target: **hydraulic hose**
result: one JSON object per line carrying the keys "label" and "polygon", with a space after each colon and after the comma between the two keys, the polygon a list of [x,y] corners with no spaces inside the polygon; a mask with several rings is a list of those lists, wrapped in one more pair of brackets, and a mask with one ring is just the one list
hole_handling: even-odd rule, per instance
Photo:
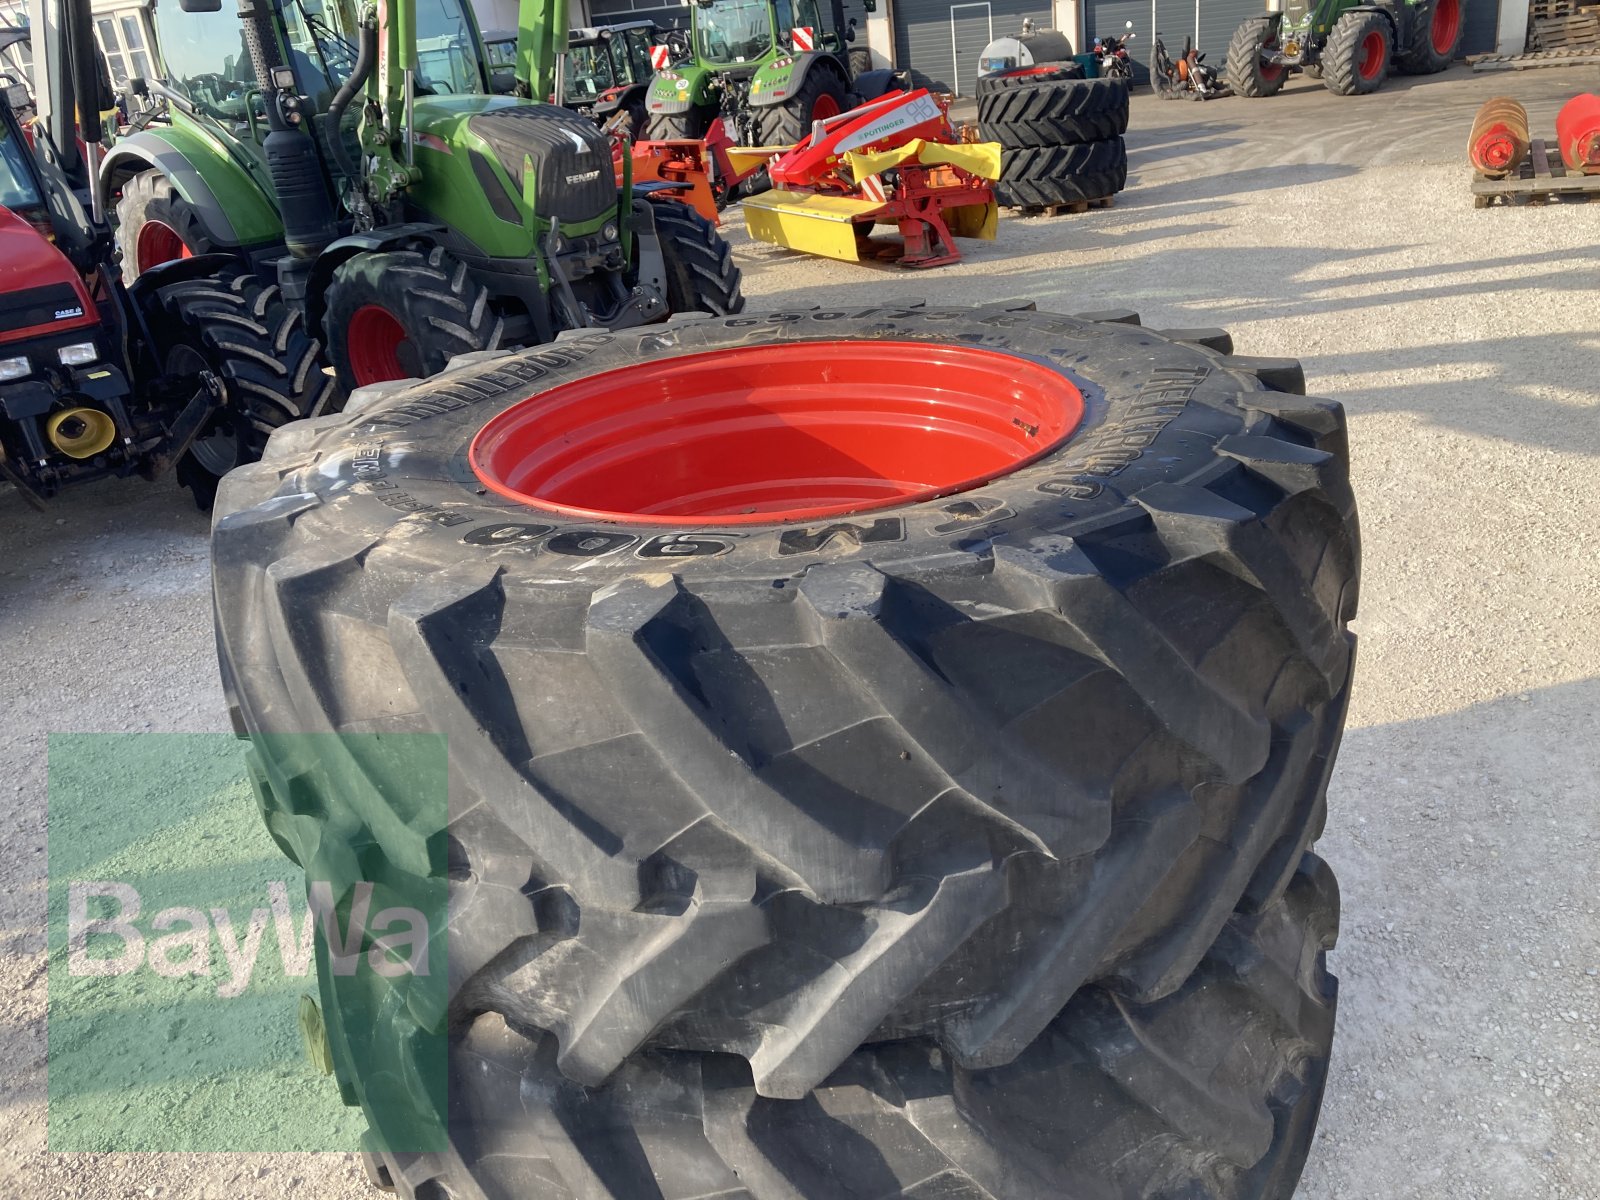
{"label": "hydraulic hose", "polygon": [[351,74],[338,90],[329,105],[327,112],[328,140],[331,151],[340,169],[356,187],[361,180],[360,164],[350,158],[341,129],[343,116],[351,102],[364,86],[376,66],[379,53],[379,31],[376,20],[368,15],[361,23],[357,59]]}

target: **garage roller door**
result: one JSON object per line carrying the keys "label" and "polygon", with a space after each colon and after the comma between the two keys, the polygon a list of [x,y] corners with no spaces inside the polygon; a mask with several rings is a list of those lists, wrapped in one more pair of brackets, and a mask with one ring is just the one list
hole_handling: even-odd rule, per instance
{"label": "garage roller door", "polygon": [[986,44],[994,38],[1020,33],[1025,18],[1032,18],[1038,30],[1052,28],[1049,0],[979,0],[975,3],[946,0],[894,0],[893,11],[897,67],[912,67],[928,76],[938,88],[966,96],[973,95],[979,57]]}

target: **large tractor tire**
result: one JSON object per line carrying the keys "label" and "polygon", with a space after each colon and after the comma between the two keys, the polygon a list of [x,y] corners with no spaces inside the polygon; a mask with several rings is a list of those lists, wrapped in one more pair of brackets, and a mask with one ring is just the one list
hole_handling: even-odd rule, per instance
{"label": "large tractor tire", "polygon": [[504,324],[490,302],[487,289],[471,277],[467,267],[439,246],[426,251],[386,251],[358,255],[337,267],[325,302],[324,329],[329,355],[341,385],[348,389],[408,377],[437,375],[455,355],[498,348]]}
{"label": "large tractor tire", "polygon": [[1271,17],[1262,16],[1247,19],[1237,28],[1229,45],[1225,62],[1225,79],[1234,95],[1249,98],[1272,97],[1280,91],[1287,77],[1287,69],[1280,65],[1263,61],[1263,51],[1277,47],[1277,37]]}
{"label": "large tractor tire", "polygon": [[983,140],[998,141],[1006,149],[1052,146],[1104,141],[1121,136],[1128,126],[1129,88],[1119,80],[1098,79],[1042,82],[1029,87],[1001,89],[978,99],[978,117]]}
{"label": "large tractor tire", "polygon": [[1388,18],[1380,12],[1358,10],[1345,13],[1335,24],[1322,51],[1323,84],[1336,95],[1354,95],[1369,94],[1381,87],[1389,72],[1393,53],[1393,30]]}
{"label": "large tractor tire", "polygon": [[[359,836],[362,868],[398,880],[425,844],[449,887],[449,1005],[386,1003],[387,979],[362,983],[383,1023],[354,1030],[330,1012],[330,1048],[348,1097],[350,1040],[446,1039],[451,1075],[448,1152],[378,1155],[372,1170],[411,1200],[740,1195],[767,1198],[1288,1197],[1309,1147],[1327,1060],[1334,994],[1320,957],[1336,936],[1337,890],[1308,848],[1318,835],[1350,687],[1359,550],[1341,409],[1307,398],[1294,361],[1236,358],[1221,331],[1144,331],[1131,316],[881,305],[712,318],[574,337],[518,354],[474,355],[440,378],[359,393],[347,414],[283,431],[264,462],[225,481],[213,555],[220,656],[236,729],[253,736],[258,797],[271,830],[300,862]],[[424,829],[405,791],[350,788],[271,733],[442,734],[450,756],[448,828]]]}
{"label": "large tractor tire", "polygon": [[1420,0],[1414,7],[1415,21],[1412,41],[1403,53],[1396,53],[1394,66],[1401,72],[1408,74],[1431,74],[1446,70],[1459,53],[1464,30],[1464,24],[1461,0]]}
{"label": "large tractor tire", "polygon": [[822,62],[807,72],[800,85],[785,104],[755,109],[759,145],[793,145],[810,134],[813,121],[837,115],[849,107],[846,91],[836,74]]}
{"label": "large tractor tire", "polygon": [[116,208],[118,227],[117,235],[124,283],[131,285],[142,272],[168,261],[214,252],[218,247],[208,235],[196,211],[177,192],[168,178],[157,171],[144,171],[131,177],[123,184]]}
{"label": "large tractor tire", "polygon": [[[1100,200],[1114,195],[1126,186],[1127,160],[1125,142],[1119,137],[1110,140],[1063,146],[1003,150],[1002,155],[1002,177],[995,185],[996,199],[1003,205],[1028,208]],[[1126,90],[1121,84],[1114,84],[1118,90]]]}
{"label": "large tractor tire", "polygon": [[191,376],[200,370],[211,370],[224,385],[225,406],[203,429],[174,469],[178,483],[190,489],[201,510],[211,509],[220,478],[233,468],[259,459],[271,433],[288,422],[338,411],[346,394],[324,372],[320,341],[305,329],[299,310],[283,301],[278,286],[239,269],[227,268],[215,277],[172,284],[158,290],[151,330],[165,369],[175,376]]}
{"label": "large tractor tire", "polygon": [[742,275],[732,257],[731,248],[714,226],[689,205],[673,201],[665,201],[652,206],[651,211],[667,269],[667,300],[672,313],[700,312],[715,315],[731,315],[742,311],[745,302],[741,291]]}

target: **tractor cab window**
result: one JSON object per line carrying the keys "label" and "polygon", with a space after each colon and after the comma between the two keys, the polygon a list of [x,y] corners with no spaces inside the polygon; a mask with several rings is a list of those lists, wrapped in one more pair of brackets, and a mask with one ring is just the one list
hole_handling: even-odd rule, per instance
{"label": "tractor cab window", "polygon": [[244,42],[242,27],[236,7],[225,4],[222,11],[185,13],[174,3],[157,4],[154,14],[163,80],[168,87],[191,102],[196,108],[233,129],[240,137],[248,135],[247,95],[258,90],[253,66]]}
{"label": "tractor cab window", "polygon": [[[29,161],[29,149],[22,137],[14,136],[14,125],[9,119],[0,123],[0,205],[19,213],[24,214],[44,209],[45,202],[36,185]],[[5,97],[0,97],[0,103],[6,103]]]}
{"label": "tractor cab window", "polygon": [[625,55],[630,79],[634,81],[648,80],[654,71],[650,63],[650,47],[654,41],[653,30],[646,28],[627,30],[622,36],[622,45],[616,52]]}
{"label": "tractor cab window", "polygon": [[487,89],[487,75],[484,69],[476,27],[456,0],[417,0],[418,68],[416,86],[418,95],[483,94]]}
{"label": "tractor cab window", "polygon": [[758,60],[771,51],[773,43],[770,11],[766,0],[713,0],[712,4],[696,9],[694,21],[698,56],[702,61],[717,65],[734,65]]}
{"label": "tractor cab window", "polygon": [[601,42],[572,46],[568,53],[566,68],[565,103],[584,104],[594,100],[598,95],[616,84],[606,44]]}

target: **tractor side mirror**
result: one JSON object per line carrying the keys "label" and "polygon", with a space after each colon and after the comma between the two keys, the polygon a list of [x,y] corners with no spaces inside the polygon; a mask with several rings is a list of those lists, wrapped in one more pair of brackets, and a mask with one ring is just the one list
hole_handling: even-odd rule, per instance
{"label": "tractor side mirror", "polygon": [[179,0],[179,9],[186,13],[206,13],[217,12],[221,10],[221,0]]}
{"label": "tractor side mirror", "polygon": [[21,111],[30,105],[32,101],[26,85],[20,84],[13,84],[5,87],[4,94],[7,105],[15,112]]}
{"label": "tractor side mirror", "polygon": [[868,14],[877,12],[877,4],[876,0],[864,0],[864,9]]}
{"label": "tractor side mirror", "polygon": [[856,41],[856,20],[852,17],[847,22],[844,35],[846,41],[852,43]]}

